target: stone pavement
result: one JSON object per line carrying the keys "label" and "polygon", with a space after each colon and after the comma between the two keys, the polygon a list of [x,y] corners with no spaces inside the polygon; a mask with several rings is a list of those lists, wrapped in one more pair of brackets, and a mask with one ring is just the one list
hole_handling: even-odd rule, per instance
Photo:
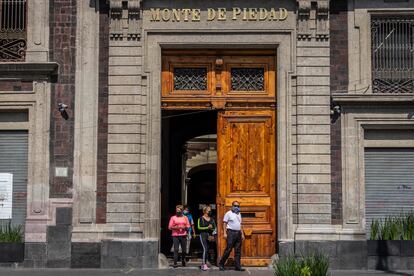
{"label": "stone pavement", "polygon": [[[239,272],[231,270],[227,270],[223,272],[215,268],[209,271],[203,272],[193,266],[189,268],[180,268],[174,269],[172,268],[160,270],[139,270],[135,269],[117,270],[93,269],[85,269],[81,270],[77,269],[18,269],[0,268],[0,276],[189,276],[196,275],[200,276],[204,274],[212,276],[241,276],[245,275],[264,276],[274,276],[273,271],[265,268],[249,268],[244,272]],[[373,271],[332,271],[330,276],[373,276],[377,275],[384,276],[414,276],[414,271],[387,272]]]}

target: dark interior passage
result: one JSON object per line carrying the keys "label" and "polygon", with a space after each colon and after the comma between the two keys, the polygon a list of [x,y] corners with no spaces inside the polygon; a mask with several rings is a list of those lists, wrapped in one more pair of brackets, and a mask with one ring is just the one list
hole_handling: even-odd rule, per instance
{"label": "dark interior passage", "polygon": [[[161,252],[169,256],[172,242],[168,228],[168,223],[169,219],[175,212],[175,205],[183,203],[182,193],[183,169],[183,156],[185,143],[192,138],[209,134],[216,134],[217,128],[217,111],[172,111],[162,110],[162,148],[161,211]],[[206,167],[200,170],[195,168],[191,174],[188,193],[188,202],[193,211],[193,215],[195,219],[200,215],[198,211],[198,201],[202,199],[203,203],[215,204],[216,174],[214,166]]]}

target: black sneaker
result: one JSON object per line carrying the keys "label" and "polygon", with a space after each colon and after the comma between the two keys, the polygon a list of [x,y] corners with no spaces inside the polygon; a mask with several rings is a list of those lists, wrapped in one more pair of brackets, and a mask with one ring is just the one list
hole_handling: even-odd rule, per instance
{"label": "black sneaker", "polygon": [[182,261],[182,266],[185,267],[186,266],[186,262],[184,261]]}
{"label": "black sneaker", "polygon": [[172,264],[174,265],[171,267],[176,268],[179,266],[177,264]]}
{"label": "black sneaker", "polygon": [[224,266],[219,264],[219,266],[218,266],[220,271],[224,271],[225,270]]}
{"label": "black sneaker", "polygon": [[245,271],[245,269],[240,267],[241,268],[235,268],[235,271]]}

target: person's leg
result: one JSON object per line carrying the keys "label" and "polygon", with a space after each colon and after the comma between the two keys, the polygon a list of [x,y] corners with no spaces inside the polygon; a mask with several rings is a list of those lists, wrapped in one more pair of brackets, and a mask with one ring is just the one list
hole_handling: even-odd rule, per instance
{"label": "person's leg", "polygon": [[208,252],[208,233],[200,233],[200,239],[203,249],[202,262],[201,269],[203,270],[207,270],[208,268],[207,264]]}
{"label": "person's leg", "polygon": [[211,245],[213,248],[213,254],[214,254],[212,258],[212,263],[213,265],[217,265],[217,236],[215,236],[215,241],[211,243]]}
{"label": "person's leg", "polygon": [[234,245],[235,240],[235,236],[236,232],[231,231],[227,231],[227,241],[225,250],[219,264],[220,267],[223,267],[229,256]]}
{"label": "person's leg", "polygon": [[173,237],[173,241],[174,253],[174,265],[177,265],[178,257],[179,244],[178,237]]}
{"label": "person's leg", "polygon": [[182,256],[182,265],[185,266],[186,260],[185,262],[186,250],[186,245],[187,239],[186,241],[186,236],[182,236],[180,237],[181,243],[182,253],[181,258]]}
{"label": "person's leg", "polygon": [[186,251],[187,257],[188,257],[190,249],[191,237],[192,239],[191,234],[188,234],[187,237]]}
{"label": "person's leg", "polygon": [[207,257],[206,242],[207,244],[206,237],[206,233],[202,232],[201,234],[200,232],[200,241],[203,249],[202,260],[202,267],[205,263],[206,264]]}
{"label": "person's leg", "polygon": [[234,247],[235,247],[235,268],[237,269],[241,269],[241,253],[242,239],[241,232],[238,232],[236,236]]}

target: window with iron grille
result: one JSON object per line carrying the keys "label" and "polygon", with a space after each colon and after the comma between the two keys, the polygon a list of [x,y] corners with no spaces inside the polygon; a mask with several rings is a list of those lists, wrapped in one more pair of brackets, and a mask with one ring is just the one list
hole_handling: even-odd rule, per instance
{"label": "window with iron grille", "polygon": [[0,0],[0,62],[24,61],[26,52],[26,22],[27,0]]}
{"label": "window with iron grille", "polygon": [[372,45],[372,77],[373,93],[414,93],[414,17],[372,17],[371,25]]}

